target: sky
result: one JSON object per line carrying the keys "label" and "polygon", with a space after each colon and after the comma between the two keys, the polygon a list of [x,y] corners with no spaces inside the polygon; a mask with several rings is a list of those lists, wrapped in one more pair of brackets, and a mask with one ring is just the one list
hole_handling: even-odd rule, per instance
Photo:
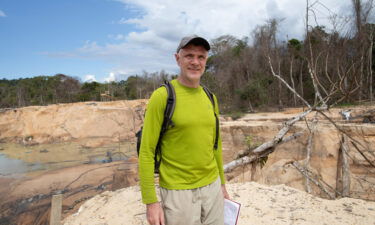
{"label": "sky", "polygon": [[[306,0],[300,0],[131,0],[0,0],[0,79],[16,79],[44,75],[51,76],[60,73],[79,78],[82,82],[89,81],[107,82],[125,79],[129,76],[145,72],[157,72],[163,70],[169,73],[178,73],[178,68],[174,59],[174,53],[181,38],[188,35],[196,34],[210,40],[229,34],[238,38],[249,37],[256,26],[265,24],[267,20],[274,18],[282,19],[278,35],[281,39],[294,38],[302,39],[305,25]],[[319,0],[313,7],[319,25],[330,27],[329,17],[335,14],[350,18],[351,0]],[[308,20],[315,21],[312,12]]]}

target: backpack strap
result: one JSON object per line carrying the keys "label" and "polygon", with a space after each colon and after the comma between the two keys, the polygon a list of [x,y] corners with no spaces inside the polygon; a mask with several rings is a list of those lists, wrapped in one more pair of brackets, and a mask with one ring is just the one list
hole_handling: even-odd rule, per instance
{"label": "backpack strap", "polygon": [[176,96],[175,91],[173,87],[170,82],[166,81],[160,87],[164,86],[166,89],[168,94],[166,107],[164,111],[164,116],[157,145],[155,151],[155,172],[158,172],[159,167],[160,167],[162,155],[161,152],[161,141],[163,136],[169,127],[173,127],[174,125],[172,121],[172,117],[174,112],[176,101],[175,102]]}
{"label": "backpack strap", "polygon": [[214,149],[217,150],[218,146],[219,127],[219,120],[216,111],[216,106],[213,93],[209,91],[209,89],[207,87],[203,86],[202,85],[203,89],[210,100],[213,106],[216,124],[216,131],[215,138]]}
{"label": "backpack strap", "polygon": [[166,87],[168,95],[167,100],[166,108],[165,108],[163,124],[162,129],[163,135],[169,127],[170,126],[174,126],[172,119],[171,121],[174,112],[176,101],[175,102],[176,96],[175,91],[171,83],[167,81],[165,81],[165,82],[162,86]]}

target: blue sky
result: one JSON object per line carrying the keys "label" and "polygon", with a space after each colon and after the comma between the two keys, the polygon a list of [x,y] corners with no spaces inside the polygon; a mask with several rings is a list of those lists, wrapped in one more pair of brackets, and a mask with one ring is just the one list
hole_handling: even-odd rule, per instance
{"label": "blue sky", "polygon": [[71,51],[83,45],[90,40],[94,40],[98,43],[106,43],[109,39],[108,35],[118,33],[127,33],[136,28],[132,25],[122,24],[118,23],[119,19],[134,16],[133,10],[127,10],[125,5],[116,1],[90,0],[66,0],[62,1],[56,0],[34,0],[30,1],[10,0],[1,0],[0,5],[0,9],[6,16],[0,18],[0,35],[1,39],[0,46],[0,77],[9,79],[23,77],[30,77],[38,75],[53,75],[57,73],[62,73],[74,76],[82,77],[87,74],[101,74],[106,75],[111,67],[110,62],[100,60],[71,57],[56,56],[45,54],[48,53]]}
{"label": "blue sky", "polygon": [[[280,37],[302,37],[304,25],[304,9],[306,2],[301,0],[203,0],[199,1],[179,0],[0,0],[0,78],[13,79],[61,73],[79,78],[83,81],[93,79],[102,82],[110,80],[118,80],[143,71],[152,72],[163,70],[177,74],[178,70],[173,57],[174,51],[181,37],[194,33],[205,37],[210,40],[225,34],[230,34],[240,38],[244,36],[250,36],[253,29],[271,18],[285,18],[280,27]],[[329,26],[329,22],[325,20],[333,11],[343,15],[348,14],[351,0],[321,0],[332,12],[319,5],[315,7],[320,19],[319,24]]]}

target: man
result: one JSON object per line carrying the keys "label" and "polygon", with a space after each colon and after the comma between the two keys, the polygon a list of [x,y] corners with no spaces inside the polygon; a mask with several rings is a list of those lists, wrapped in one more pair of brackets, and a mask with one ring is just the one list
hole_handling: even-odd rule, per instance
{"label": "man", "polygon": [[166,106],[167,92],[166,88],[162,87],[154,91],[150,99],[147,107],[143,130],[140,150],[139,167],[141,189],[143,203],[147,204],[147,220],[152,225],[223,225],[223,206],[224,198],[229,198],[225,185],[222,156],[221,139],[219,135],[218,149],[214,149],[214,145],[216,133],[216,127],[214,109],[218,115],[217,101],[215,97],[216,110],[200,84],[201,77],[204,72],[210,48],[209,43],[204,38],[193,35],[182,39],[175,55],[176,62],[180,68],[180,73],[177,79],[171,81],[176,94],[176,104],[172,119],[173,126],[167,130],[161,141],[162,157],[159,173],[160,194],[163,204],[159,203],[156,196],[154,180],[154,158],[155,150],[158,140]]}

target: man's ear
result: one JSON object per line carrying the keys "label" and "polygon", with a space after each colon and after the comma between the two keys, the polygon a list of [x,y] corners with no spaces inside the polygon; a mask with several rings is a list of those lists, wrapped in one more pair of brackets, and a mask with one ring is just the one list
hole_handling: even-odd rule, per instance
{"label": "man's ear", "polygon": [[178,65],[179,65],[179,58],[180,60],[179,55],[180,54],[176,53],[175,54],[174,53],[175,59]]}

